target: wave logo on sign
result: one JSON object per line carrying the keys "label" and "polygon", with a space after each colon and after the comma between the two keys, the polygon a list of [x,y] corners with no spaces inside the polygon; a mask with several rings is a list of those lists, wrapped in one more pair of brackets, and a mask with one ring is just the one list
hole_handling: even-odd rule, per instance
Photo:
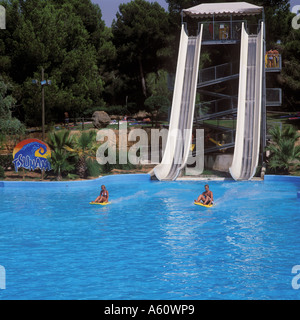
{"label": "wave logo on sign", "polygon": [[23,168],[32,171],[36,169],[47,171],[51,170],[51,166],[49,160],[48,160],[51,156],[51,151],[48,145],[40,140],[34,139],[26,139],[16,145],[13,152],[13,161],[15,168],[15,170],[17,173],[19,168]]}

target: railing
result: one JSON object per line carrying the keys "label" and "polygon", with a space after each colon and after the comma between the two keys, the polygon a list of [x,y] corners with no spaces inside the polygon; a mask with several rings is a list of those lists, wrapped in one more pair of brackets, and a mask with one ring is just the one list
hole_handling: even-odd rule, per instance
{"label": "railing", "polygon": [[175,78],[175,74],[171,73],[173,74],[168,73],[167,78],[167,83],[168,89],[169,91],[173,91],[174,89]]}
{"label": "railing", "polygon": [[280,106],[282,103],[282,89],[278,88],[267,88],[266,91],[266,105],[269,106]]}
{"label": "railing", "polygon": [[[69,120],[57,119],[53,118],[49,119],[46,125],[46,131],[48,132],[54,130],[60,130],[64,129],[73,130],[85,130],[95,128],[93,124],[93,118],[87,117],[78,117],[74,118],[69,118]],[[123,116],[120,116],[118,120],[112,118],[108,125],[114,125],[119,126],[119,124],[126,121],[128,126],[152,126],[152,122],[150,118],[146,117],[146,119],[142,120],[138,120],[130,118],[126,120],[122,120]],[[42,128],[37,126],[37,127],[26,129],[26,133],[42,132]],[[169,122],[166,120],[159,120],[154,122],[154,124],[162,126],[167,127],[166,123]]]}
{"label": "railing", "polygon": [[[235,62],[226,63],[219,65],[211,67],[206,68],[199,70],[198,79],[198,86],[200,86],[206,83],[211,82],[217,81],[217,80],[239,74],[239,62],[237,61],[233,61]],[[175,78],[175,74],[168,74],[167,81],[168,88],[171,92],[174,88]]]}
{"label": "railing", "polygon": [[282,62],[281,55],[278,53],[266,53],[265,58],[265,65],[266,71],[277,71],[282,69]]}
{"label": "railing", "polygon": [[241,29],[243,21],[245,24],[246,29],[247,27],[247,21],[245,20],[234,20],[230,21],[226,20],[228,21],[212,21],[204,22],[203,25],[203,33],[202,40],[205,41],[213,41],[236,40],[240,40],[241,36]]}
{"label": "railing", "polygon": [[224,145],[226,145],[234,143],[235,139],[235,129],[232,129],[232,130],[221,133],[218,133],[210,134],[210,137],[214,139],[212,140],[208,140],[207,145],[212,147],[221,147]]}
{"label": "railing", "polygon": [[237,98],[235,97],[231,97],[229,98],[224,98],[207,102],[204,102],[196,105],[195,110],[195,116],[197,120],[201,121],[201,118],[207,118],[216,114],[216,115],[222,113],[230,112],[236,109],[237,107]]}
{"label": "railing", "polygon": [[211,67],[203,69],[199,71],[198,80],[198,84],[201,84],[207,82],[213,81],[226,77],[236,74],[239,74],[239,63],[240,62],[236,61],[231,63],[227,63]]}
{"label": "railing", "polygon": [[85,130],[85,126],[87,125],[91,125],[92,123],[93,118],[83,117],[77,117],[75,118],[69,118],[64,120],[62,125],[62,129],[63,128],[69,129],[75,127],[81,128],[81,130]]}

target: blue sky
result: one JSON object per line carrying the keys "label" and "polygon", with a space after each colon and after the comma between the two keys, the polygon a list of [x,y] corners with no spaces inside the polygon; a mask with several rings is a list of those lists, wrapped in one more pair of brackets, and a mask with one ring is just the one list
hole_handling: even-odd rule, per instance
{"label": "blue sky", "polygon": [[[97,3],[100,7],[102,12],[103,18],[105,21],[106,25],[110,27],[113,19],[114,19],[118,10],[119,4],[124,3],[130,2],[132,0],[92,0],[93,3]],[[168,6],[165,0],[156,0],[159,4],[167,10]],[[290,0],[291,8],[296,5],[300,5],[300,0]],[[221,3],[225,0],[220,0]],[[149,0],[149,2],[155,2],[150,0]],[[209,0],[206,1],[209,2]]]}

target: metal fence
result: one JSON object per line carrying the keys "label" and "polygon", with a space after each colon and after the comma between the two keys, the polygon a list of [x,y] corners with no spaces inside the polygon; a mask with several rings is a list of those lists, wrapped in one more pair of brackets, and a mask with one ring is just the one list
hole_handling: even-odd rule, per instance
{"label": "metal fence", "polygon": [[282,103],[282,89],[280,88],[267,88],[266,91],[266,105],[269,106],[280,106]]}
{"label": "metal fence", "polygon": [[237,108],[237,98],[235,97],[229,97],[227,98],[223,98],[206,102],[201,103],[196,105],[195,111],[195,115],[197,119],[201,121],[201,118],[206,118],[210,116],[211,115],[216,115],[222,113],[230,112]]}
{"label": "metal fence", "polygon": [[[238,75],[239,73],[239,61],[236,61],[232,62],[226,63],[211,67],[206,68],[199,70],[198,77],[198,86],[200,86],[206,83],[207,82],[213,82],[219,79],[221,79],[225,77],[229,77],[233,75]],[[174,88],[175,78],[175,74],[168,74],[167,81],[168,88],[171,92]]]}
{"label": "metal fence", "polygon": [[219,65],[203,69],[199,71],[198,78],[198,84],[203,84],[203,83],[212,81],[212,82],[221,78],[228,77],[239,73],[239,63],[240,62],[236,61],[231,63],[226,63]]}
{"label": "metal fence", "polygon": [[60,123],[60,126],[57,127],[69,129],[77,127],[79,129],[84,130],[88,127],[92,125],[92,121],[93,119],[89,117],[78,117],[74,118],[68,118],[62,121],[52,121],[52,123]]}
{"label": "metal fence", "polygon": [[278,53],[266,53],[265,58],[265,65],[266,71],[277,71],[282,69],[282,59],[280,54]]}
{"label": "metal fence", "polygon": [[214,136],[214,140],[219,143],[219,146],[226,144],[234,143],[235,139],[235,129],[230,130],[226,131],[225,131],[221,133],[215,133]]}
{"label": "metal fence", "polygon": [[227,21],[212,21],[204,22],[203,25],[203,32],[202,39],[203,41],[234,40],[240,40],[241,36],[241,29],[243,21],[245,24],[246,29],[247,27],[247,21],[245,20],[237,20],[229,21],[231,20]]}

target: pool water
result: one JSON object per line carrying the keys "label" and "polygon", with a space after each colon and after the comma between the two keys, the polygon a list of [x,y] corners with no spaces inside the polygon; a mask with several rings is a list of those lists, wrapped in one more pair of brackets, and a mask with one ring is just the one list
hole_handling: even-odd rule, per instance
{"label": "pool water", "polygon": [[[52,184],[42,183],[14,184],[0,188],[0,216],[1,222],[0,245],[0,264],[6,269],[6,290],[0,290],[0,299],[300,299],[300,290],[293,290],[291,283],[294,276],[291,272],[293,265],[300,265],[300,222],[299,201],[296,196],[300,183],[274,181],[266,182],[208,182],[216,200],[213,209],[193,205],[193,200],[203,191],[205,182],[166,182],[150,181],[147,175],[109,177],[88,183]],[[111,205],[105,206],[89,205],[89,201],[94,200],[98,194],[102,183],[106,185],[111,197]]]}

